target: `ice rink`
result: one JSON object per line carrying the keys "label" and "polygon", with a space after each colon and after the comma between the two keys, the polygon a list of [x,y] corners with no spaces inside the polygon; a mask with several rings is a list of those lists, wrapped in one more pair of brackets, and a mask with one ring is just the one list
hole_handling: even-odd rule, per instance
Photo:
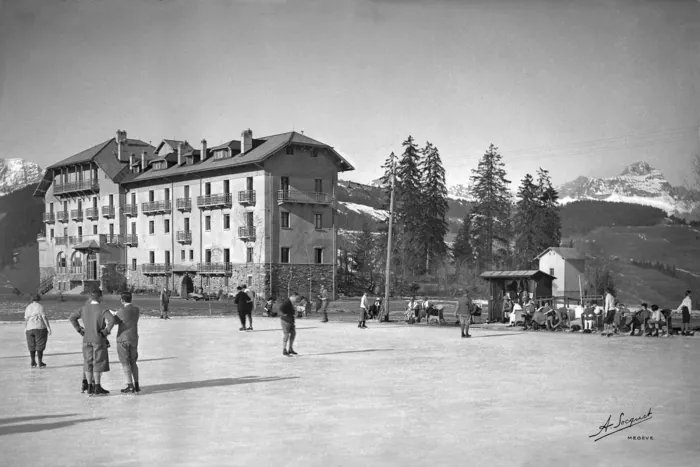
{"label": "ice rink", "polygon": [[[0,324],[0,380],[3,386],[0,413],[0,464],[8,466],[108,465],[301,466],[583,466],[700,465],[700,338],[609,338],[578,333],[534,333],[473,329],[471,339],[459,339],[459,329],[368,322],[369,330],[359,330],[355,324],[298,320],[297,357],[283,357],[279,319],[256,318],[254,332],[240,333],[237,318],[171,319],[143,319],[140,324],[141,395],[124,396],[118,391],[125,386],[114,346],[116,331],[110,336],[112,371],[103,376],[103,385],[112,394],[93,398],[80,393],[82,363],[81,338],[67,322],[54,322],[42,370],[30,369],[22,324]],[[624,420],[643,417],[632,426],[595,442],[593,437],[610,417],[609,427],[600,436],[618,431],[621,412]],[[654,438],[635,441],[627,437]]]}

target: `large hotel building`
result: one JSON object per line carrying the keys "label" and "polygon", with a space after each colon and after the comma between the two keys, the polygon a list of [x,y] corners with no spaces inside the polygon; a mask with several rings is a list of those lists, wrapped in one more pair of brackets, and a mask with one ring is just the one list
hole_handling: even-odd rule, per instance
{"label": "large hotel building", "polygon": [[244,282],[261,294],[286,295],[291,288],[303,293],[311,289],[317,291],[321,283],[335,293],[335,221],[334,194],[339,172],[353,170],[352,166],[330,146],[295,131],[256,139],[249,129],[240,138],[209,148],[205,139],[197,149],[186,141],[164,140],[156,147],[139,140],[129,139],[125,131],[118,131],[115,137],[50,166],[35,193],[45,200],[45,237],[39,239],[40,263],[42,288],[64,291],[98,286],[109,292],[128,287],[138,291],[154,291],[166,287],[181,297],[196,290],[227,293]]}

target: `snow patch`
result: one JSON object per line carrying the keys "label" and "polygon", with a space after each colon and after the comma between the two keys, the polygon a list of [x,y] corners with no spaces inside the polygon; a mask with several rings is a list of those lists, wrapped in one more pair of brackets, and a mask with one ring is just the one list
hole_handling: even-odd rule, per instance
{"label": "snow patch", "polygon": [[347,208],[347,209],[355,212],[369,215],[374,218],[378,220],[386,220],[388,216],[387,212],[383,210],[379,210],[365,205],[355,203],[345,202],[341,204]]}

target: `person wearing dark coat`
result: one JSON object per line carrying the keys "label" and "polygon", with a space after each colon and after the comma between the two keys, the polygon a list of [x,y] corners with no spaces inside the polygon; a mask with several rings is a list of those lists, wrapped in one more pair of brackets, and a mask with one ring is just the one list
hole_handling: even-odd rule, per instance
{"label": "person wearing dark coat", "polygon": [[237,289],[237,293],[234,299],[234,302],[237,306],[237,310],[241,324],[240,332],[246,331],[246,319],[249,306],[250,296],[243,291],[242,287],[238,286]]}

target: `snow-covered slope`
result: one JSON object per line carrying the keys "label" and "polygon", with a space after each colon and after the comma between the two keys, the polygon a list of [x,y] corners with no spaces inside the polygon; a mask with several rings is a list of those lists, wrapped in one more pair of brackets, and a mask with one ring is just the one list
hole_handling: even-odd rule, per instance
{"label": "snow-covered slope", "polygon": [[604,178],[596,178],[580,177],[559,187],[560,203],[564,204],[579,200],[597,200],[613,202],[622,202],[652,206],[662,209],[669,214],[684,215],[690,214],[700,206],[697,199],[696,194],[685,189],[673,187],[666,179],[661,171],[653,168],[646,162],[642,161],[629,165],[619,176]]}
{"label": "snow-covered slope", "polygon": [[44,171],[35,163],[16,158],[12,159],[0,159],[0,196],[13,192],[33,183],[38,183],[41,179]]}

